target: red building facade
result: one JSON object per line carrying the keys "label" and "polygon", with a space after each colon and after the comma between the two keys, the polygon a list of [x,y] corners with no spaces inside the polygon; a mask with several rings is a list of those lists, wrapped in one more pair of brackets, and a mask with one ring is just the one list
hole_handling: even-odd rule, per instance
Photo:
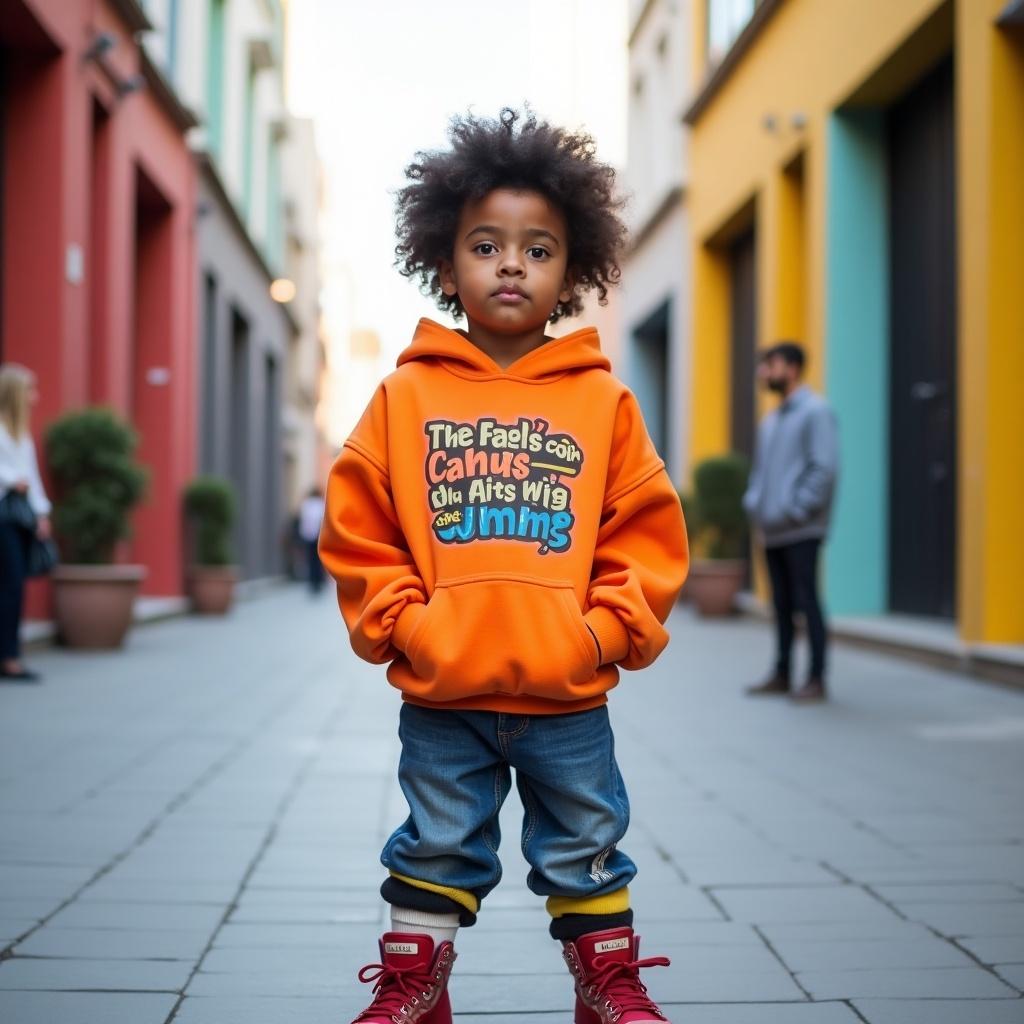
{"label": "red building facade", "polygon": [[[193,122],[133,37],[150,26],[136,0],[6,0],[0,25],[2,205],[0,209],[0,360],[24,363],[37,373],[41,397],[33,418],[38,443],[46,424],[64,411],[92,404],[110,405],[136,426],[141,438],[139,456],[152,472],[148,496],[133,517],[134,538],[121,557],[149,567],[144,593],[174,596],[182,591],[181,489],[196,470],[195,247],[196,168],[184,137]],[[29,613],[45,616],[44,595],[36,592]]]}

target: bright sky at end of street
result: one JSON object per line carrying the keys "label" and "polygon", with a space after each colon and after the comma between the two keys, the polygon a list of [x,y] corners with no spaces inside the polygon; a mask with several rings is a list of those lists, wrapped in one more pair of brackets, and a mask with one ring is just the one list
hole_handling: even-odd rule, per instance
{"label": "bright sky at end of street", "polygon": [[[494,117],[502,106],[530,104],[539,116],[569,127],[585,126],[594,136],[600,157],[620,168],[625,164],[627,47],[626,0],[528,0],[513,7],[488,0],[442,0],[428,5],[416,0],[384,0],[371,4],[339,0],[288,0],[288,101],[293,114],[313,118],[325,180],[323,220],[323,306],[330,367],[326,425],[331,442],[340,443],[353,424],[378,379],[392,367],[420,315],[444,319],[434,305],[394,269],[393,192],[404,183],[404,169],[417,150],[444,147],[449,118],[468,110]],[[381,356],[377,361],[348,360],[348,338],[351,328],[370,328],[381,336]]]}

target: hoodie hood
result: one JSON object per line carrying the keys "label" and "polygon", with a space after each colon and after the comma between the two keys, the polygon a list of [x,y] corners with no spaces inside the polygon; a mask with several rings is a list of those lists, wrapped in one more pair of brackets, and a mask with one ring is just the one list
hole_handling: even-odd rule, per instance
{"label": "hoodie hood", "polygon": [[397,366],[414,361],[436,361],[456,365],[462,373],[483,378],[505,376],[536,380],[560,376],[570,371],[596,368],[610,372],[610,361],[601,351],[599,335],[595,327],[586,327],[545,343],[519,359],[504,370],[463,334],[424,317],[418,323],[411,344],[399,355]]}

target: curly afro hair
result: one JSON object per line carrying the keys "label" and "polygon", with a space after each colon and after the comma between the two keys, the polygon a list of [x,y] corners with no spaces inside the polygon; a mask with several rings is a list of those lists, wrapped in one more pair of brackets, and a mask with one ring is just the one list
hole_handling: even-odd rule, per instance
{"label": "curly afro hair", "polygon": [[596,288],[600,303],[605,305],[609,286],[617,284],[621,273],[617,263],[627,232],[619,214],[625,202],[615,192],[615,169],[595,159],[595,143],[586,132],[571,132],[538,120],[528,108],[525,115],[504,107],[496,121],[468,114],[452,118],[448,132],[452,147],[445,151],[419,152],[404,172],[411,183],[397,192],[396,266],[405,277],[418,278],[422,292],[434,297],[438,307],[460,317],[465,313],[458,297],[442,293],[438,269],[442,259],[451,259],[459,217],[466,202],[481,199],[495,189],[504,188],[539,192],[562,211],[567,223],[569,239],[568,265],[576,281],[570,301],[558,303],[549,322],[581,312],[582,293]]}

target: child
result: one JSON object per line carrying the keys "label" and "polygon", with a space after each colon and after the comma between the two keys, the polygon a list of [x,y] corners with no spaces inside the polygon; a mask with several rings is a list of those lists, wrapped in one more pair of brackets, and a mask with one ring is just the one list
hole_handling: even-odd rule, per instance
{"label": "child", "polygon": [[576,983],[576,1024],[625,1024],[666,1020],[639,979],[639,968],[669,963],[662,957],[639,961],[627,886],[637,867],[617,845],[627,829],[628,800],[615,757],[605,698],[623,669],[650,665],[669,641],[663,625],[688,570],[687,542],[679,501],[648,436],[633,394],[612,376],[593,327],[551,340],[545,326],[582,310],[581,292],[595,287],[601,300],[619,275],[616,259],[624,236],[612,169],[595,160],[593,140],[505,110],[497,122],[469,116],[452,121],[448,151],[417,154],[398,197],[398,262],[403,275],[417,277],[441,308],[467,320],[465,332],[422,319],[395,372],[383,381],[331,470],[319,553],[338,586],[338,600],[358,656],[387,666],[387,680],[401,691],[399,780],[411,811],[381,852],[392,928],[380,941],[382,963],[362,969],[360,979],[375,982],[373,1003],[355,1019],[368,1024],[451,1024],[448,981],[457,927],[474,924],[483,899],[500,880],[498,813],[511,787],[511,767],[525,808],[522,841],[531,891],[547,898],[551,927]]}

